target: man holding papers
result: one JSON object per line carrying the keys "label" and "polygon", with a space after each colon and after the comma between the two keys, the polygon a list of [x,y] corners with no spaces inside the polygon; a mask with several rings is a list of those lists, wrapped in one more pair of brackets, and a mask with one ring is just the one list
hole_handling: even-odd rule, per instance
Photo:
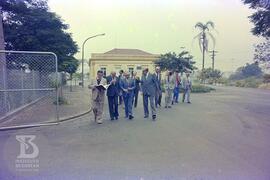
{"label": "man holding papers", "polygon": [[103,71],[98,71],[97,73],[97,77],[94,79],[92,79],[90,84],[87,88],[92,89],[92,109],[94,114],[95,122],[99,123],[97,124],[102,124],[103,122],[103,109],[104,105],[105,93],[107,86],[107,82],[105,78],[103,78]]}

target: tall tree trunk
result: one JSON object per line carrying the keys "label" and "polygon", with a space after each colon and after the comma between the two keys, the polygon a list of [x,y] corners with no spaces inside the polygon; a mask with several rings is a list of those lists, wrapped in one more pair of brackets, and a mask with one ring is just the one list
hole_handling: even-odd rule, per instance
{"label": "tall tree trunk", "polygon": [[212,59],[212,70],[216,69],[214,67],[214,56]]}
{"label": "tall tree trunk", "polygon": [[202,70],[204,70],[205,58],[205,48],[203,44],[203,57],[202,66]]}
{"label": "tall tree trunk", "polygon": [[203,34],[203,43],[202,41],[203,47],[203,59],[202,66],[202,70],[204,70],[205,60],[205,53],[206,49],[205,45],[206,41],[205,43],[206,39],[206,36],[204,31]]}

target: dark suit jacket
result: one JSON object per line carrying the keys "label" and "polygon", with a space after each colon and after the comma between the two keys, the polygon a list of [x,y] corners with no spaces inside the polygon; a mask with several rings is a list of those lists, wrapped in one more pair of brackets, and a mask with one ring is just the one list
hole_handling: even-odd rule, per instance
{"label": "dark suit jacket", "polygon": [[[107,96],[118,96],[119,94],[119,79],[118,77],[114,77],[116,78],[116,82],[115,84],[111,84],[108,88],[107,91]],[[106,78],[107,80],[107,84],[110,84],[113,79],[111,75]]]}
{"label": "dark suit jacket", "polygon": [[[123,79],[120,84],[120,86],[123,91],[123,96],[126,97],[128,95],[134,95],[134,89],[136,88],[135,81],[133,78],[128,78],[130,79]],[[127,91],[129,92],[125,92],[124,89],[127,89],[129,88],[131,89]]]}
{"label": "dark suit jacket", "polygon": [[150,74],[150,72],[147,77],[143,75],[141,79],[141,87],[143,94],[153,96],[155,96],[156,91],[158,88],[158,84],[156,78],[154,74]]}
{"label": "dark suit jacket", "polygon": [[161,86],[162,82],[162,76],[160,72],[159,77],[155,72],[154,76],[158,86],[158,90],[161,91],[162,90]]}

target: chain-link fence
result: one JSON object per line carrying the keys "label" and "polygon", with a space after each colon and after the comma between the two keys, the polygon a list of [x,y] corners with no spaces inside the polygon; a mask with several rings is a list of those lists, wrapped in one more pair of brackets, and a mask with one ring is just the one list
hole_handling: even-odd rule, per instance
{"label": "chain-link fence", "polygon": [[20,124],[25,124],[38,123],[58,119],[58,95],[57,89],[58,85],[57,58],[54,53],[33,52],[0,51],[0,122],[2,123],[16,121]]}

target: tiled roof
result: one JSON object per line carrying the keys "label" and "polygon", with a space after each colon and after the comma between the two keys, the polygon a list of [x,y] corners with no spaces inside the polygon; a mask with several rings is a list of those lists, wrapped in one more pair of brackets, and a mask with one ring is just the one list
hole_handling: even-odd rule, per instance
{"label": "tiled roof", "polygon": [[109,51],[104,53],[105,54],[111,54],[126,55],[153,55],[153,54],[137,49],[120,49],[114,48],[116,49],[113,49]]}

